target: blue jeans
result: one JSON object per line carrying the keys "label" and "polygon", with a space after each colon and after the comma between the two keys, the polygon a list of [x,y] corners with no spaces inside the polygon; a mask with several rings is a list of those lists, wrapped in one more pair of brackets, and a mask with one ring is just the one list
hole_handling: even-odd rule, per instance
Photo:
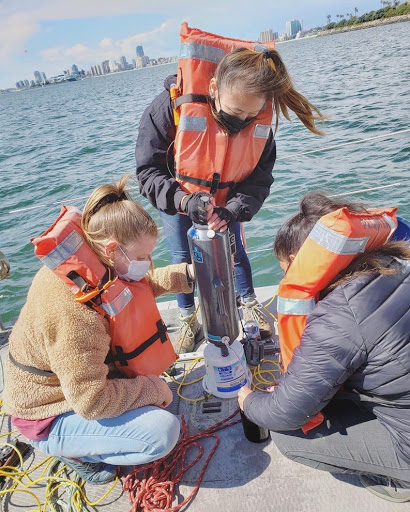
{"label": "blue jeans", "polygon": [[180,431],[180,425],[177,417],[165,410],[152,406],[146,406],[128,411],[118,417],[96,420],[87,420],[73,412],[69,412],[59,416],[54,420],[48,437],[39,441],[30,441],[33,446],[48,455],[80,459],[87,462],[102,462],[113,465],[141,465],[162,458],[172,450],[178,439]]}
{"label": "blue jeans", "polygon": [[[188,216],[179,214],[174,215],[170,215],[160,212],[159,214],[164,227],[164,232],[170,251],[172,263],[191,262],[187,232],[192,225],[192,221]],[[234,257],[235,280],[236,290],[242,299],[249,297],[254,296],[251,267],[248,257],[242,243],[240,235],[240,223],[236,222],[229,230],[235,234],[236,244],[236,251]],[[193,312],[195,307],[194,300],[194,292],[187,294],[176,294],[177,302],[181,313],[186,315]]]}

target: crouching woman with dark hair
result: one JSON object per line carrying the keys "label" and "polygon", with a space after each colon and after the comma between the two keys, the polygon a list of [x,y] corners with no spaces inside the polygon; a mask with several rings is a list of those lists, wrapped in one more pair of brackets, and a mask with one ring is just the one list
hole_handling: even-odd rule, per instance
{"label": "crouching woman with dark hair", "polygon": [[[356,473],[367,490],[385,499],[398,502],[410,501],[410,245],[403,241],[388,242],[378,248],[367,251],[357,257],[320,291],[319,300],[309,314],[299,345],[294,350],[284,375],[271,393],[253,392],[248,388],[242,388],[239,393],[239,402],[247,417],[252,421],[271,430],[273,439],[282,453],[296,462],[334,473]],[[339,203],[319,193],[308,193],[301,200],[300,211],[285,223],[277,234],[274,251],[286,273],[305,241],[313,236],[313,229],[322,217],[338,210],[359,215],[368,211],[351,203]],[[304,433],[300,429],[320,413],[323,422]]]}

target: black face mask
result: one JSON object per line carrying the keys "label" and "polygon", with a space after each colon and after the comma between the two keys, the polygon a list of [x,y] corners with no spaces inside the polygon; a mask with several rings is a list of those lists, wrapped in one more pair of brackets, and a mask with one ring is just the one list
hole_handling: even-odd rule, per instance
{"label": "black face mask", "polygon": [[241,120],[241,119],[233,115],[227,113],[221,109],[216,115],[218,121],[225,129],[230,135],[234,135],[242,130],[247,126],[254,120],[256,116],[245,120]]}

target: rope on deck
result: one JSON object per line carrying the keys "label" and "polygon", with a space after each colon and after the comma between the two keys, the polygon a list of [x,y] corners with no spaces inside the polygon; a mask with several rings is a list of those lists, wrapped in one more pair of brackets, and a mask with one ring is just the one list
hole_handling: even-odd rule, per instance
{"label": "rope on deck", "polygon": [[[188,429],[184,416],[181,417],[181,437],[176,446],[166,457],[137,468],[133,472],[126,476],[123,482],[123,489],[128,491],[132,506],[129,512],[155,512],[159,511],[176,512],[189,503],[195,496],[200,486],[207,467],[219,444],[219,436],[215,433],[238,423],[242,420],[233,420],[234,416],[238,414],[239,409],[223,420],[197,434],[189,436]],[[214,438],[215,442],[202,468],[195,486],[190,495],[177,505],[172,506],[175,495],[175,488],[181,481],[185,472],[196,464],[202,457],[204,453],[204,448],[199,442],[206,438]],[[197,448],[200,452],[189,464],[187,460],[188,453],[193,448]]]}

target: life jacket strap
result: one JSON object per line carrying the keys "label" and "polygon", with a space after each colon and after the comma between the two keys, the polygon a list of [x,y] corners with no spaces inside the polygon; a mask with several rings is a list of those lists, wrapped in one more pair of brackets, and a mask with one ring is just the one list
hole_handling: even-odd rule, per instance
{"label": "life jacket strap", "polygon": [[173,108],[175,110],[179,108],[182,104],[187,103],[208,103],[209,97],[205,95],[201,94],[189,93],[181,96],[175,97],[177,98],[172,98]]}
{"label": "life jacket strap", "polygon": [[9,350],[8,354],[10,360],[13,365],[24,371],[40,376],[46,376],[48,377],[57,375],[55,373],[51,371],[43,370],[30,366],[22,364],[15,360]]}
{"label": "life jacket strap", "polygon": [[117,362],[122,366],[129,366],[127,361],[137,357],[152,345],[159,339],[163,345],[167,340],[167,327],[161,319],[156,322],[157,330],[154,334],[135,349],[131,352],[126,353],[121,346],[115,344],[115,348],[116,354],[114,355],[111,351],[107,356],[105,360],[105,364]]}
{"label": "life jacket strap", "polygon": [[69,272],[67,276],[79,289],[75,296],[75,301],[86,305],[90,307],[98,307],[100,303],[99,299],[102,293],[112,284],[117,280],[117,276],[112,278],[112,270],[107,267],[105,274],[96,287],[93,288],[87,281],[74,270]]}
{"label": "life jacket strap", "polygon": [[210,188],[210,195],[215,195],[218,189],[224,189],[228,188],[232,189],[236,185],[236,181],[220,182],[220,173],[214,173],[211,181],[198,178],[181,174],[176,171],[175,175],[177,179],[200,186],[206,188]]}

